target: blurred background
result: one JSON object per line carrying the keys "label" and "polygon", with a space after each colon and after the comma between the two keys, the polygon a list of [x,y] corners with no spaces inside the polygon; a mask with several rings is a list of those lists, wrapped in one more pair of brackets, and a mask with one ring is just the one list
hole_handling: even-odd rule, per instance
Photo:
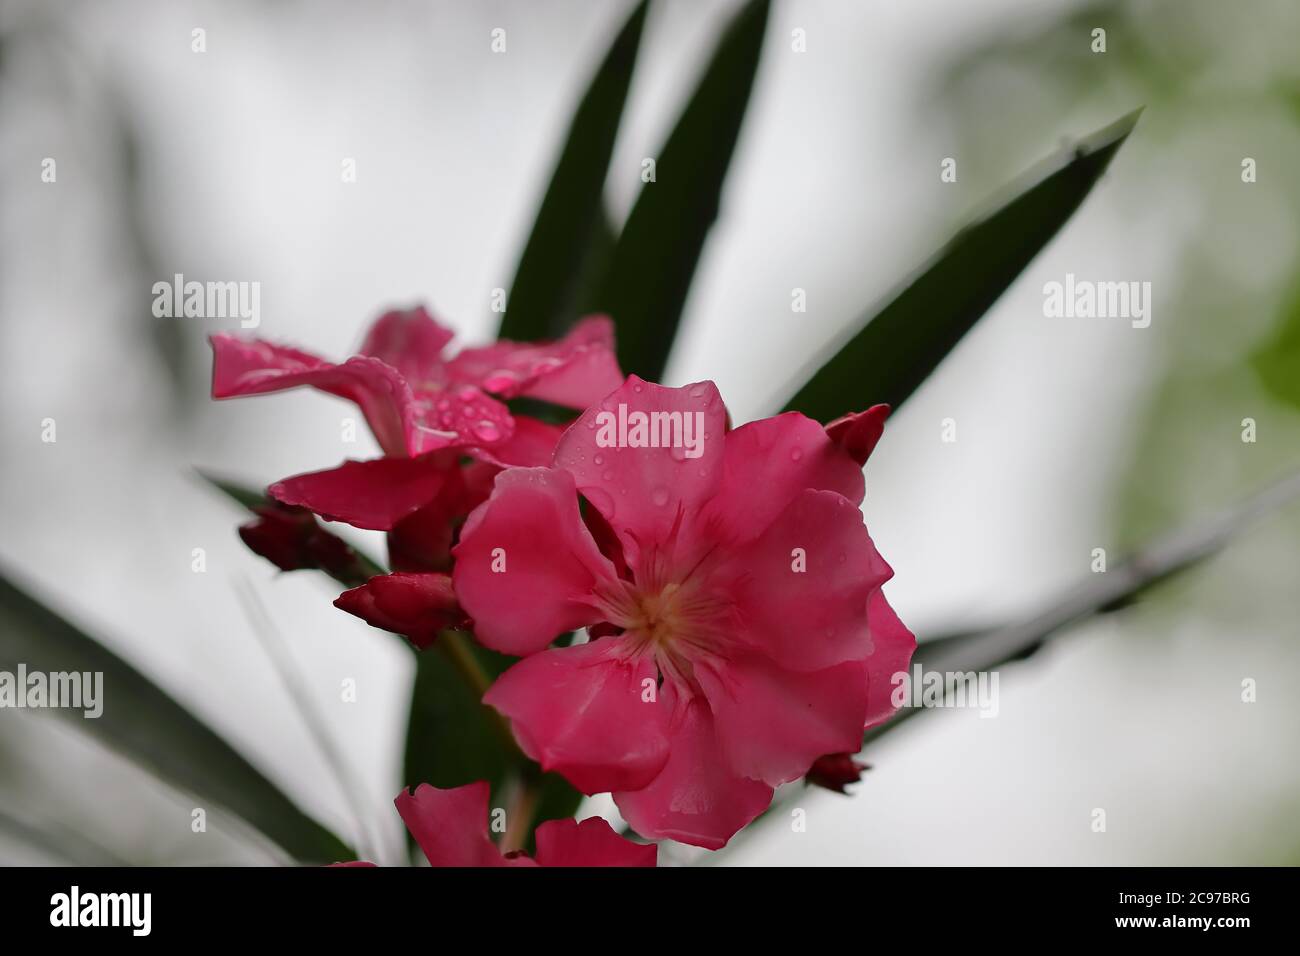
{"label": "blurred background", "polygon": [[[398,790],[412,662],[393,639],[330,606],[338,587],[314,574],[279,574],[237,540],[241,511],[193,477],[196,465],[257,484],[378,452],[370,440],[340,441],[348,405],[302,390],[246,402],[210,403],[207,336],[239,321],[152,317],[152,283],[171,278],[261,282],[261,336],[342,359],[380,310],[423,300],[471,345],[492,337],[491,289],[508,286],[574,104],[631,4],[598,0],[24,2],[0,2],[0,563],[5,573],[108,645],[220,732],[307,811],[384,863],[400,853],[401,828],[390,801]],[[714,378],[738,423],[774,412],[794,371],[1041,158],[1143,104],[1143,119],[1085,205],[897,416],[868,467],[867,524],[897,575],[886,591],[919,637],[1000,624],[1032,612],[1089,575],[1094,547],[1111,555],[1223,508],[1300,464],[1300,179],[1300,8],[1287,1],[1150,0],[1133,3],[786,0],[774,6],[752,101],[667,376],[670,384]],[[922,715],[866,751],[873,768],[849,797],[814,789],[794,793],[807,832],[779,818],[742,835],[714,860],[729,864],[1300,864],[1299,506],[1262,521],[1220,555],[1124,610],[1075,629],[1028,662],[1003,669],[999,717],[955,710]],[[259,863],[282,853],[215,809],[205,835],[190,832],[193,802],[50,714],[0,710],[0,862]],[[620,221],[734,3],[659,0],[653,5],[606,191],[611,218]],[[1043,317],[1042,286],[1065,277],[1152,282],[1152,323]],[[304,713],[276,670],[272,642],[312,704]],[[336,746],[358,799],[350,801],[317,740]],[[241,592],[251,589],[272,627],[258,639]],[[790,312],[792,288],[807,290],[807,313]],[[940,161],[957,159],[957,182],[940,182]],[[507,53],[490,52],[492,29],[506,30]],[[355,159],[356,182],[339,181],[343,159]],[[42,182],[43,159],[56,159],[57,182]],[[1255,419],[1258,440],[1242,442],[1242,419]],[[1242,703],[1243,679],[1256,681],[1258,701]],[[1093,809],[1106,809],[1107,832],[1093,832]],[[206,52],[191,51],[193,29],[206,30]],[[193,548],[206,550],[206,572],[192,571]],[[956,421],[957,441],[940,441],[945,418]],[[356,702],[339,699],[345,679],[356,680]],[[1095,28],[1106,30],[1106,53],[1092,52]],[[806,31],[806,53],[791,50],[793,30]],[[1243,159],[1255,160],[1256,182],[1242,182]],[[580,815],[614,809],[596,799]]]}

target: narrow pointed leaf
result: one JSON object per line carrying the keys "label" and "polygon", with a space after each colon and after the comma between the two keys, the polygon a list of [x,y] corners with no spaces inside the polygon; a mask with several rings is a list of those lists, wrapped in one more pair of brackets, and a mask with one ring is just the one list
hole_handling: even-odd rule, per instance
{"label": "narrow pointed leaf", "polygon": [[655,181],[645,183],[620,235],[595,303],[597,311],[609,313],[616,323],[620,364],[624,370],[658,382],[667,362],[683,308],[707,234],[717,216],[722,188],[749,100],[760,55],[770,5],[768,0],[751,0],[744,5],[726,29],[698,85],[656,161]]}
{"label": "narrow pointed leaf", "polygon": [[517,340],[545,339],[573,320],[572,311],[580,279],[605,236],[598,231],[605,226],[602,201],[605,179],[636,60],[648,3],[644,0],[637,5],[612,44],[573,117],[564,146],[519,263],[500,328],[500,337]]}
{"label": "narrow pointed leaf", "polygon": [[1080,142],[1068,161],[986,217],[964,228],[910,283],[880,310],[863,316],[835,346],[796,376],[785,410],[794,410],[820,421],[829,421],[847,412],[883,402],[897,408],[914,392],[1029,264],[1082,203],[1136,123],[1140,111],[1135,111]]}
{"label": "narrow pointed leaf", "polygon": [[210,728],[124,660],[14,584],[0,572],[0,669],[14,672],[21,662],[29,671],[102,673],[102,714],[97,718],[84,718],[80,709],[56,708],[47,712],[69,719],[77,729],[103,743],[179,789],[236,814],[300,862],[325,863],[351,859],[354,853],[336,836],[299,809],[282,791]]}

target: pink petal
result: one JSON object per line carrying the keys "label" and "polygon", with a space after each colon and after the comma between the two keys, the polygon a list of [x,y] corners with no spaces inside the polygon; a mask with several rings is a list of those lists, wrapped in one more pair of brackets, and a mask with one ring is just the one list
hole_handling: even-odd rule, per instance
{"label": "pink petal", "polygon": [[300,351],[256,340],[246,342],[226,333],[210,337],[214,350],[213,397],[218,399],[270,392],[307,385],[357,403],[383,450],[389,456],[417,455],[442,448],[472,445],[493,445],[511,438],[514,420],[505,406],[471,385],[414,392],[404,377],[389,364],[372,356],[357,356],[337,365]]}
{"label": "pink petal", "polygon": [[556,446],[565,430],[565,426],[553,425],[527,416],[519,416],[514,419],[514,433],[509,439],[489,448],[471,450],[473,454],[480,460],[502,467],[516,466],[527,467],[549,467],[552,463]]}
{"label": "pink petal", "polygon": [[[717,850],[770,804],[774,789],[761,782],[737,776],[729,770],[717,741],[713,721],[705,701],[697,699],[683,704],[670,739],[671,755],[662,772],[646,788],[613,794],[621,814],[638,834],[651,839],[668,839]],[[660,699],[666,702],[669,696],[665,692]],[[664,691],[672,686],[665,682]]]}
{"label": "pink petal", "polygon": [[414,394],[412,433],[409,440],[412,455],[443,448],[470,446],[496,447],[511,440],[515,426],[514,418],[506,406],[474,386],[462,385],[440,390],[420,389]]}
{"label": "pink petal", "polygon": [[724,540],[743,541],[759,535],[805,489],[835,491],[854,504],[862,503],[865,488],[861,467],[836,446],[818,423],[798,413],[792,412],[742,425],[726,435],[719,488],[706,509],[707,520]]}
{"label": "pink petal", "polygon": [[[678,523],[691,521],[703,504],[714,494],[721,476],[726,411],[714,383],[705,381],[674,389],[648,383],[634,375],[598,405],[588,409],[563,435],[555,452],[555,465],[573,474],[579,491],[600,511],[618,533],[631,565],[636,566],[641,550],[670,540]],[[623,416],[619,408],[624,405],[626,414],[679,413],[680,430],[666,439],[682,444],[688,415],[693,439],[700,439],[698,449],[663,447],[664,435],[658,435],[662,447],[624,447],[635,435],[617,435],[617,425]],[[698,457],[686,457],[698,450]]]}
{"label": "pink petal", "polygon": [[311,386],[356,403],[361,409],[382,448],[389,455],[405,455],[412,444],[419,446],[412,451],[426,450],[427,439],[417,441],[411,389],[396,370],[379,359],[356,356],[340,366],[330,363],[308,353],[258,340],[245,341],[221,332],[210,338],[214,353],[212,397],[218,399],[271,392],[301,386]]}
{"label": "pink petal", "polygon": [[394,368],[413,385],[428,383],[441,384],[445,379],[445,368],[440,354],[455,334],[441,325],[421,305],[411,309],[388,311],[371,324],[359,353],[378,358]]}
{"label": "pink petal", "polygon": [[867,668],[863,662],[850,662],[819,671],[794,673],[754,655],[743,655],[721,663],[696,665],[695,673],[708,700],[721,748],[731,769],[739,775],[760,780],[774,787],[803,776],[820,756],[834,752],[859,751],[867,705]]}
{"label": "pink petal", "polygon": [[879,404],[859,413],[851,413],[825,425],[825,431],[832,441],[839,446],[860,465],[864,465],[883,433],[885,421],[890,411],[890,405]]}
{"label": "pink petal", "polygon": [[430,646],[441,630],[466,626],[467,620],[455,597],[450,579],[446,574],[397,572],[373,577],[362,586],[345,591],[333,602],[336,607],[361,618],[373,626],[405,636],[418,650]]}
{"label": "pink petal", "polygon": [[869,727],[883,722],[891,717],[896,709],[891,700],[894,686],[892,679],[895,674],[907,672],[916,644],[914,636],[902,623],[887,601],[881,589],[872,593],[868,603],[868,619],[872,637],[873,651],[866,661],[869,673],[868,686],[868,703],[865,725]]}
{"label": "pink petal", "polygon": [[579,322],[561,340],[541,344],[501,341],[485,347],[465,349],[448,365],[453,381],[467,382],[504,397],[527,396],[575,408],[586,408],[618,387],[623,378],[614,352],[612,322],[605,316],[591,316]]}
{"label": "pink petal", "polygon": [[490,499],[470,514],[455,550],[454,584],[463,606],[476,622],[476,633],[482,644],[504,653],[522,655],[541,651],[560,633],[596,622],[601,616],[589,603],[596,584],[614,579],[613,567],[600,553],[580,517],[572,478],[566,472],[543,468],[511,468],[498,474]]}
{"label": "pink petal", "polygon": [[829,491],[803,490],[757,539],[721,554],[711,574],[715,584],[729,591],[742,619],[740,639],[752,649],[788,669],[803,672],[821,670],[846,661],[865,660],[872,652],[872,636],[868,625],[867,604],[870,594],[893,573],[877,552],[856,506],[845,497]]}
{"label": "pink petal", "polygon": [[413,794],[404,789],[394,801],[400,816],[433,867],[480,867],[505,865],[505,861],[487,836],[489,784],[482,781],[451,789],[439,789],[422,783]]}
{"label": "pink petal", "polygon": [[390,530],[399,522],[433,500],[448,481],[448,472],[458,466],[454,461],[438,455],[427,455],[414,458],[382,458],[363,461],[349,460],[337,468],[290,477],[271,485],[268,494],[285,505],[304,507],[329,521],[341,521],[356,527],[373,530]]}
{"label": "pink petal", "polygon": [[578,789],[588,794],[644,786],[658,774],[668,757],[665,706],[654,699],[645,701],[646,688],[656,689],[657,670],[650,654],[625,661],[628,644],[612,637],[580,645],[547,650],[520,661],[502,675],[482,698],[509,719],[522,750],[545,770],[561,773]]}
{"label": "pink petal", "polygon": [[557,819],[544,822],[537,829],[535,835],[537,849],[535,857],[539,865],[547,867],[655,867],[657,860],[657,846],[653,844],[638,844],[620,837],[602,818],[594,817],[579,822],[572,819]]}
{"label": "pink petal", "polygon": [[[446,482],[432,501],[396,524],[388,535],[389,562],[395,571],[450,571],[452,566],[451,549],[455,533],[468,515],[490,495],[493,480],[500,468],[478,461],[471,461],[453,466],[446,474]],[[441,453],[455,456],[455,451]]]}

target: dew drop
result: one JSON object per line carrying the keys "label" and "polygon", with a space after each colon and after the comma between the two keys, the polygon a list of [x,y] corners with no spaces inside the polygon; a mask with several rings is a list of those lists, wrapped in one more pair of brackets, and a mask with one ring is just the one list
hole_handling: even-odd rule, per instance
{"label": "dew drop", "polygon": [[669,492],[667,488],[663,487],[658,487],[652,493],[652,500],[655,505],[659,507],[665,506],[669,499]]}
{"label": "dew drop", "polygon": [[792,461],[799,461],[803,457],[803,453],[802,449],[796,447],[791,451],[790,456]]}
{"label": "dew drop", "polygon": [[487,420],[481,420],[473,426],[473,431],[476,437],[480,440],[490,442],[498,440],[501,435],[499,428],[493,423]]}

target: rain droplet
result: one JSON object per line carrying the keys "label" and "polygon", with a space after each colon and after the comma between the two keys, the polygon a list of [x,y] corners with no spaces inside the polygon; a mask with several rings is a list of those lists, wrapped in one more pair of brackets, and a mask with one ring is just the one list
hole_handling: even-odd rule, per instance
{"label": "rain droplet", "polygon": [[602,455],[596,454],[593,458],[593,463],[598,466],[602,464],[604,460]]}
{"label": "rain droplet", "polygon": [[665,506],[669,499],[669,492],[667,488],[659,487],[652,492],[652,500],[655,505],[659,507]]}
{"label": "rain droplet", "polygon": [[796,447],[791,451],[790,456],[792,461],[799,461],[803,457],[803,453],[802,449]]}
{"label": "rain droplet", "polygon": [[473,431],[476,437],[483,441],[492,442],[498,440],[501,434],[499,429],[493,422],[486,420],[481,420],[473,426]]}

